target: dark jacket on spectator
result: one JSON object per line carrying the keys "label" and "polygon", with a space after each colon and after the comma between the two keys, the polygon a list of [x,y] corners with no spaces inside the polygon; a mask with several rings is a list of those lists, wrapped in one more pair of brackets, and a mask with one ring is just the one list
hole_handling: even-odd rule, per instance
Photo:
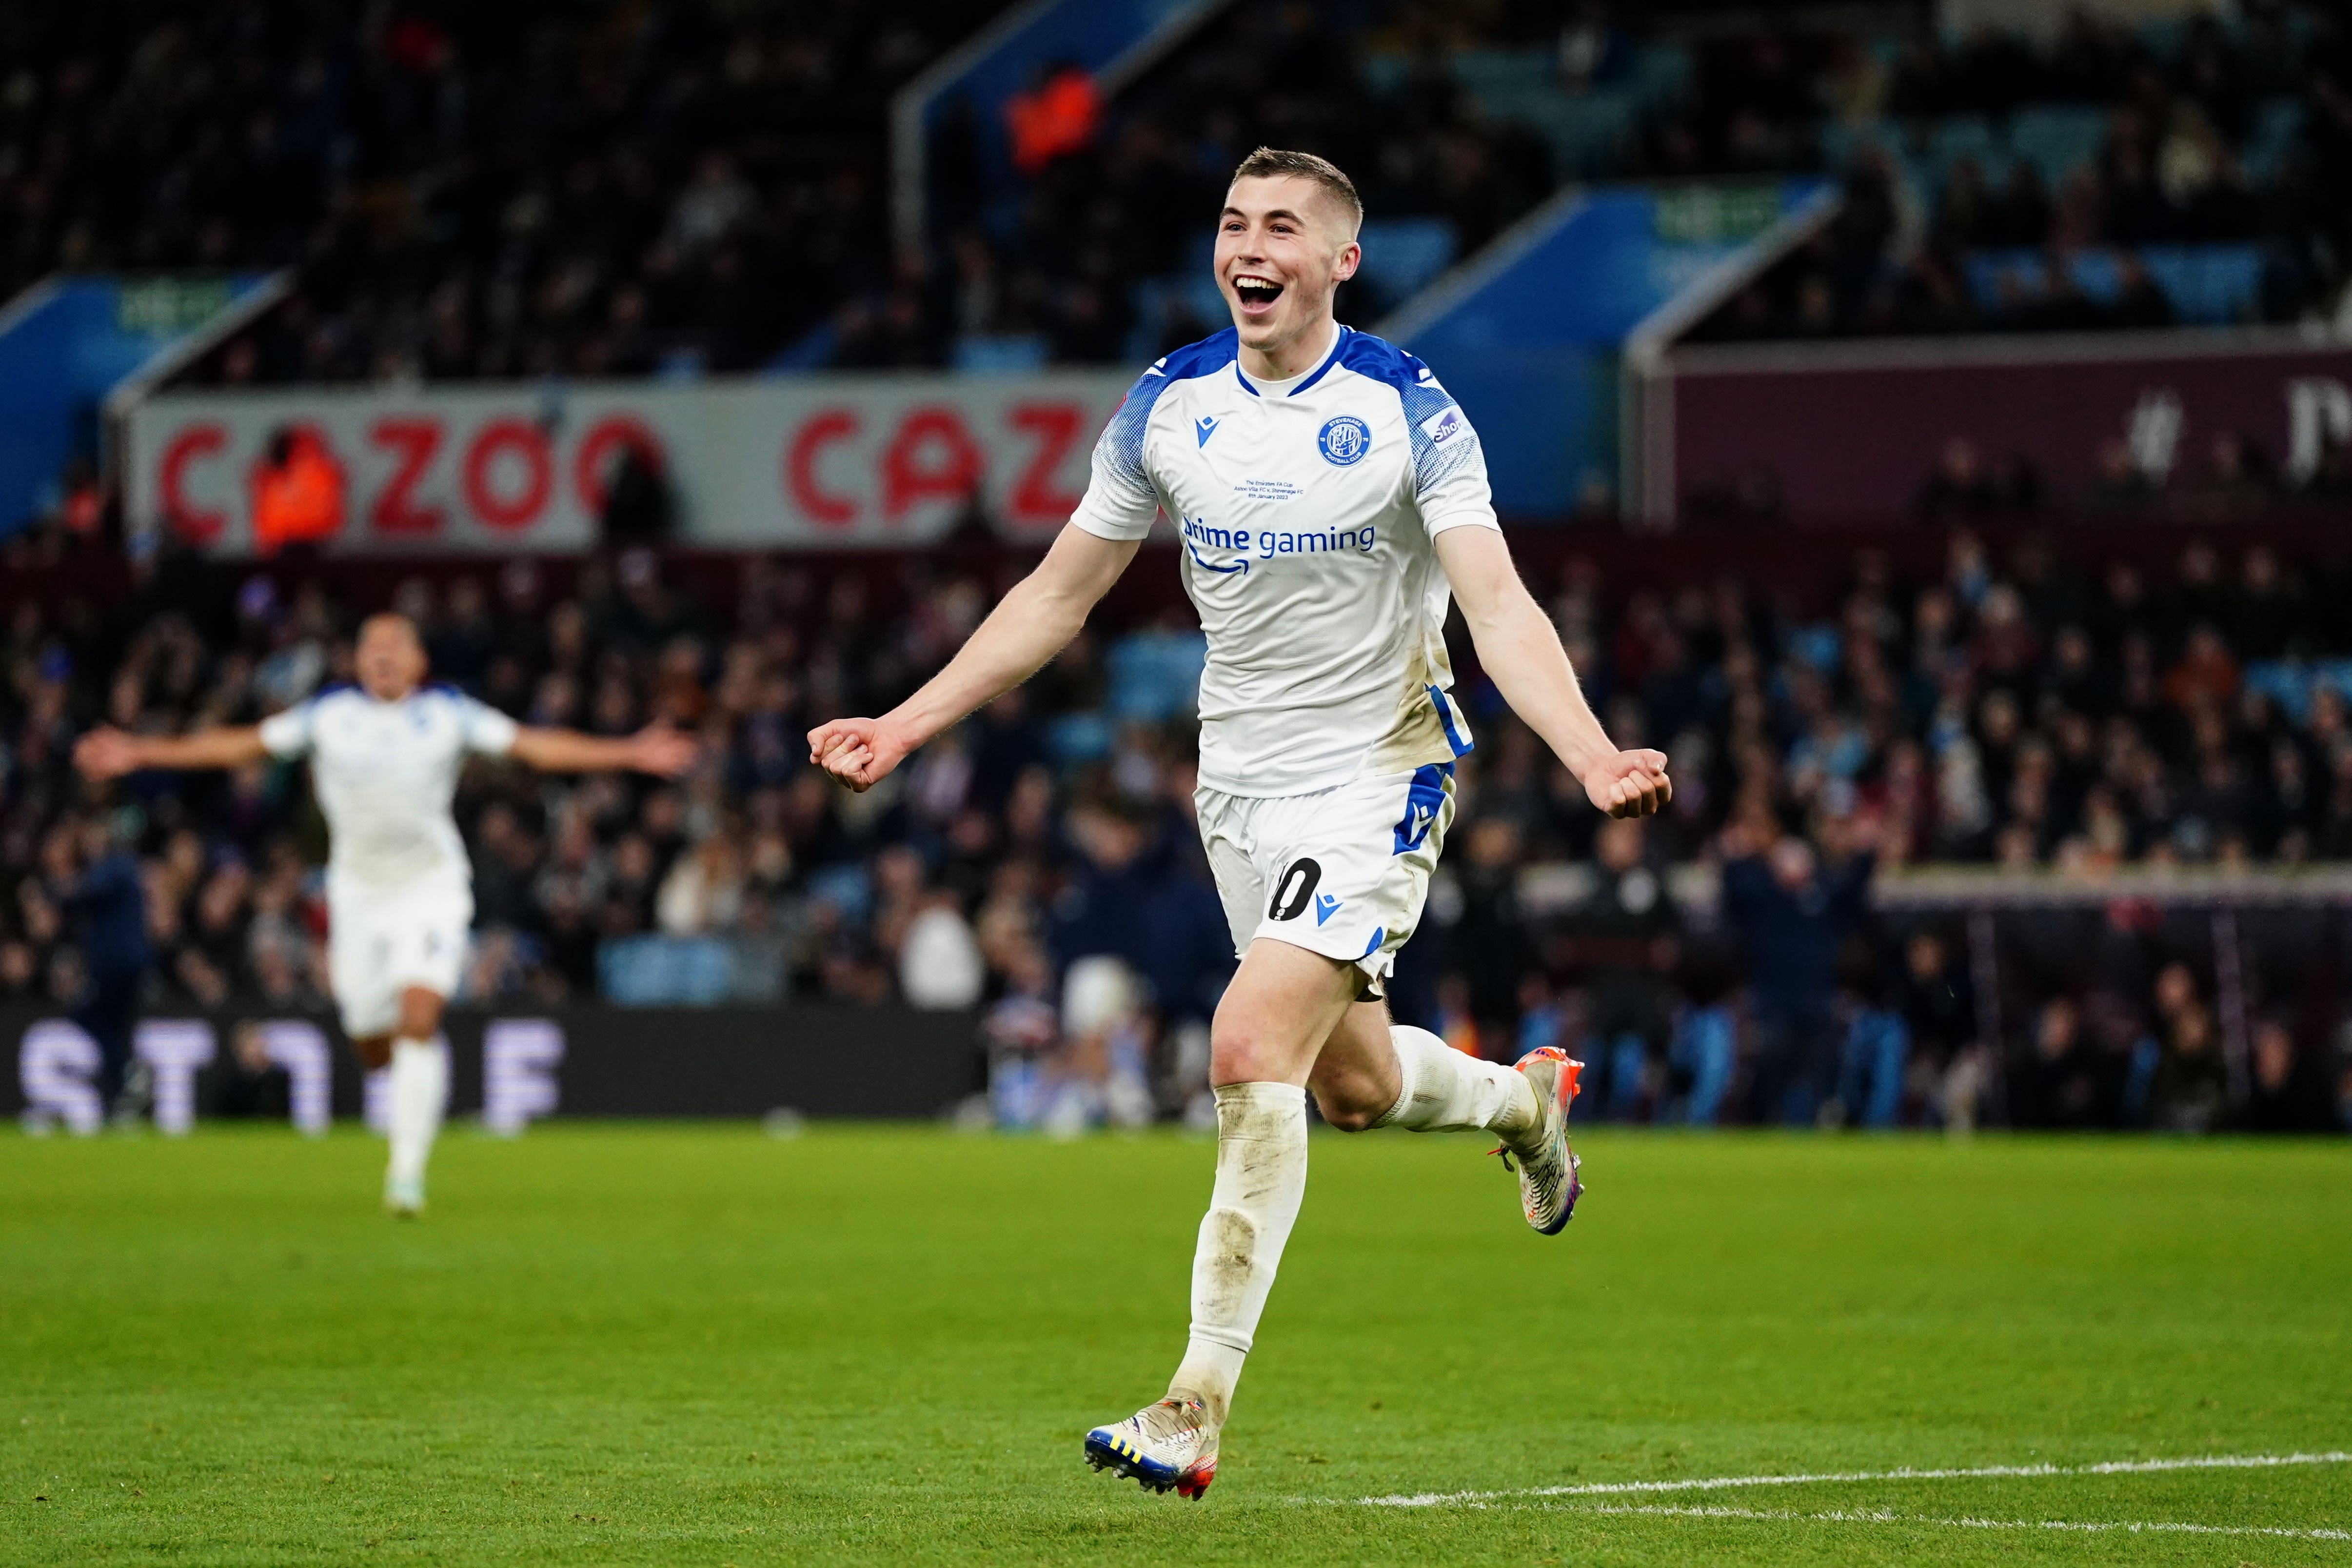
{"label": "dark jacket on spectator", "polygon": [[1862,918],[1876,857],[1864,851],[1835,869],[1818,869],[1808,882],[1793,891],[1780,886],[1761,857],[1743,857],[1725,863],[1722,882],[1725,912],[1743,936],[1749,962],[1750,983],[1759,1015],[1774,1021],[1793,1021],[1825,1013],[1833,995],[1840,947]]}
{"label": "dark jacket on spectator", "polygon": [[103,856],[78,879],[67,897],[68,911],[80,922],[83,957],[92,977],[135,976],[145,970],[152,957],[147,929],[144,889],[139,861],[126,850],[117,848]]}

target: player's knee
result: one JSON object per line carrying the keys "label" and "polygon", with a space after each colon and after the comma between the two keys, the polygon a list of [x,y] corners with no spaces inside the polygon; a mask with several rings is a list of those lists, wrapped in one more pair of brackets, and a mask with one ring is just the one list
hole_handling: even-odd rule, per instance
{"label": "player's knee", "polygon": [[1247,1022],[1221,1016],[1213,1022],[1211,1038],[1211,1080],[1216,1084],[1275,1081],[1286,1076],[1287,1061],[1265,1031]]}
{"label": "player's knee", "polygon": [[389,1066],[392,1053],[392,1036],[383,1035],[354,1039],[352,1043],[354,1051],[363,1068],[370,1071],[380,1070]]}
{"label": "player's knee", "polygon": [[405,1038],[428,1039],[438,1030],[444,1000],[436,994],[421,987],[408,987],[401,994],[399,1010],[401,1033]]}
{"label": "player's knee", "polygon": [[1318,1109],[1326,1123],[1338,1131],[1353,1133],[1366,1131],[1376,1125],[1387,1106],[1372,1104],[1369,1097],[1350,1092],[1349,1086],[1318,1086],[1314,1089]]}

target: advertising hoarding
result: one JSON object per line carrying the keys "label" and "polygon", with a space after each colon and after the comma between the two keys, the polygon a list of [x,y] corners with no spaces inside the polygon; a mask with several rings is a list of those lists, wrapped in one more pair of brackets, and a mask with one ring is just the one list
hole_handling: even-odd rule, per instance
{"label": "advertising hoarding", "polygon": [[976,493],[997,525],[1013,538],[1049,539],[1085,492],[1092,443],[1132,380],[1125,374],[1076,372],[1003,378],[922,374],[847,374],[669,384],[643,383],[194,391],[159,395],[130,413],[125,432],[127,517],[134,532],[171,525],[216,554],[250,553],[256,475],[279,433],[308,432],[341,474],[342,521],[327,549],[359,553],[577,551],[593,542],[614,469],[632,448],[665,479],[680,541],[715,548],[861,548],[918,546],[946,535]]}

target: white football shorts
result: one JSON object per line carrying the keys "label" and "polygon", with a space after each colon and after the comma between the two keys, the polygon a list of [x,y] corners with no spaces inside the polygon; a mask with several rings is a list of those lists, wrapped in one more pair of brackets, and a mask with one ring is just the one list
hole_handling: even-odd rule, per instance
{"label": "white football shorts", "polygon": [[436,876],[399,889],[329,887],[330,981],[345,1031],[354,1040],[386,1035],[397,1030],[401,993],[411,986],[428,990],[446,999],[456,994],[467,949],[474,908],[470,887],[463,881]]}
{"label": "white football shorts", "polygon": [[1273,938],[1358,966],[1375,991],[1417,925],[1455,805],[1454,765],[1428,764],[1410,773],[1370,777],[1307,795],[1279,797],[1236,796],[1204,787],[1195,792],[1200,829],[1238,956],[1258,937]]}

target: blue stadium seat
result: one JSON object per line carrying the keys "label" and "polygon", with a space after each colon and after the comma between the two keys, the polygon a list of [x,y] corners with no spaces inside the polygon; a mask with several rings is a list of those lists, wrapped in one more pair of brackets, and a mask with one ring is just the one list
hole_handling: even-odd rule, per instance
{"label": "blue stadium seat", "polygon": [[1018,374],[1037,371],[1046,364],[1051,348],[1045,335],[1034,333],[1007,334],[966,334],[958,335],[951,347],[950,361],[952,369],[966,374]]}
{"label": "blue stadium seat", "polygon": [[1113,645],[1104,660],[1109,679],[1107,699],[1108,711],[1117,721],[1158,723],[1194,712],[1208,646],[1204,636],[1196,630],[1148,630],[1130,633]]}
{"label": "blue stadium seat", "polygon": [[1962,158],[1973,158],[1991,175],[1997,163],[2006,167],[2001,150],[1986,118],[1975,115],[1955,115],[1932,121],[1925,137],[1927,157],[1936,171],[1939,183]]}
{"label": "blue stadium seat", "polygon": [[2016,158],[2032,163],[2053,193],[2076,166],[2096,159],[2106,134],[2106,110],[2098,107],[2044,105],[2020,109],[2009,125],[2008,146]]}
{"label": "blue stadium seat", "polygon": [[1436,216],[1367,220],[1362,226],[1359,238],[1363,249],[1362,271],[1388,300],[1399,300],[1418,290],[1454,262],[1458,240],[1452,222]]}
{"label": "blue stadium seat", "polygon": [[2263,247],[2253,243],[2218,243],[2212,244],[2147,247],[2142,253],[2147,267],[2172,301],[2182,321],[2202,324],[2223,324],[2242,321],[2257,312],[2263,268]]}
{"label": "blue stadium seat", "polygon": [[2269,98],[2259,107],[2246,138],[2241,160],[2247,179],[2257,186],[2274,181],[2299,136],[2308,115],[2306,102],[2291,95]]}
{"label": "blue stadium seat", "polygon": [[[2264,260],[2262,246],[2247,242],[2142,247],[2138,255],[2184,324],[2218,325],[2245,321],[2258,312]],[[1973,250],[1965,260],[1969,287],[1980,308],[1994,311],[2002,307],[2011,287],[2030,299],[2042,292],[2044,253],[2034,247]],[[2104,247],[2077,252],[2071,264],[2074,282],[2095,301],[2110,303],[2118,294],[2120,250]]]}
{"label": "blue stadium seat", "polygon": [[713,1005],[728,1001],[733,987],[733,962],[729,943],[718,938],[680,938],[650,934],[606,941],[598,949],[599,987],[607,1001],[632,1006]]}
{"label": "blue stadium seat", "polygon": [[2352,700],[2352,660],[2339,658],[2307,662],[2283,660],[2252,662],[2244,668],[2244,685],[2269,697],[2290,721],[2298,724],[2306,721],[2313,695],[2322,686],[2330,687],[2347,700]]}

